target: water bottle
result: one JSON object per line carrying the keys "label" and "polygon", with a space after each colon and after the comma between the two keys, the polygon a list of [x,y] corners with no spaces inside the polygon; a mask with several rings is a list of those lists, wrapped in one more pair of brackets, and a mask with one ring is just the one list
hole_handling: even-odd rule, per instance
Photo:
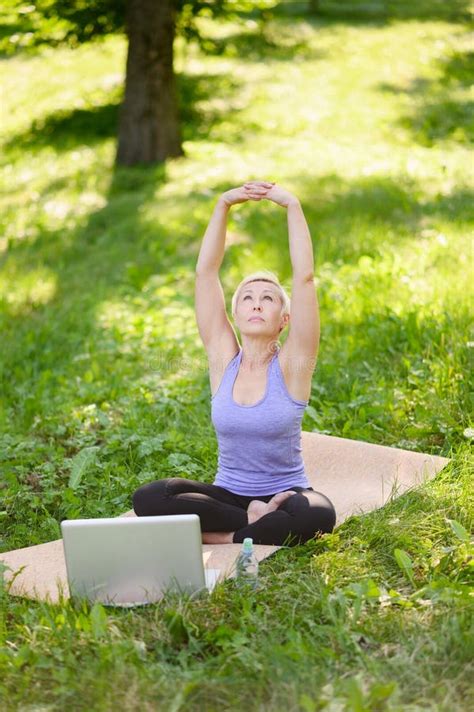
{"label": "water bottle", "polygon": [[253,549],[253,538],[244,538],[242,549],[240,552],[236,561],[236,579],[238,587],[249,587],[253,590],[257,589],[258,585],[258,560]]}

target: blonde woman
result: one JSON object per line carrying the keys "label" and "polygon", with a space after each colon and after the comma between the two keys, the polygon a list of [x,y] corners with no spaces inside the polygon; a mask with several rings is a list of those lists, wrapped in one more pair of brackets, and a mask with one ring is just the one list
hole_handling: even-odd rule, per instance
{"label": "blonde woman", "polygon": [[[256,544],[294,545],[333,530],[336,519],[335,509],[327,496],[310,488],[301,454],[301,421],[310,396],[312,375],[315,367],[319,343],[319,312],[313,277],[314,264],[311,238],[300,202],[294,195],[272,182],[251,181],[220,195],[203,239],[196,267],[195,307],[198,330],[208,356],[211,394],[211,416],[218,442],[218,468],[213,485],[184,478],[166,478],[140,487],[133,495],[134,512],[140,516],[197,513],[200,518],[203,543],[241,543],[245,537],[251,537]],[[227,217],[232,206],[248,201],[258,201],[267,199],[287,210],[290,255],[293,275],[291,301],[274,273],[264,270],[246,276],[237,287],[232,299],[232,319],[240,334],[241,344],[227,315],[219,271],[224,257]],[[288,325],[289,333],[283,345],[279,344],[278,337]]]}

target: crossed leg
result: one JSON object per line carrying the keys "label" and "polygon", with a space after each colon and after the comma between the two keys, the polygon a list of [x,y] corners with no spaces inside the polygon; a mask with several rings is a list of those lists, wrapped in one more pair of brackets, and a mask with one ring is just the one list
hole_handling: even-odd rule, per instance
{"label": "crossed leg", "polygon": [[[249,504],[247,509],[248,525],[252,524],[268,514],[278,509],[284,501],[296,493],[294,490],[288,490],[274,495],[267,503],[260,500],[252,500]],[[233,543],[235,532],[202,532],[202,543],[217,544]]]}
{"label": "crossed leg", "polygon": [[[331,502],[323,493],[296,487],[296,494],[288,494],[294,490],[256,498],[234,494],[219,486],[181,478],[167,478],[140,487],[133,495],[134,512],[139,516],[194,513],[199,514],[204,543],[241,543],[245,537],[252,537],[256,544],[284,545],[305,542],[319,533],[331,532],[335,526],[336,514]],[[269,512],[266,508],[273,499]]]}

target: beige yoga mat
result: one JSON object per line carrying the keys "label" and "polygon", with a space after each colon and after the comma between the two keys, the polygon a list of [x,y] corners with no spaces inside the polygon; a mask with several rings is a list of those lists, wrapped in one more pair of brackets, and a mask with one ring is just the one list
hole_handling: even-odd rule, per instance
{"label": "beige yoga mat", "polygon": [[[302,453],[307,475],[313,488],[325,494],[334,504],[337,514],[337,526],[353,514],[363,514],[381,507],[390,500],[434,477],[451,460],[447,458],[315,433],[302,432]],[[61,594],[65,597],[69,596],[62,541],[61,539],[48,543],[1,553],[0,560],[10,568],[5,573],[11,595],[56,602]],[[202,545],[204,568],[218,570],[218,580],[235,576],[235,560],[241,548],[241,544],[213,545]],[[281,547],[255,544],[256,557],[261,561]],[[135,516],[133,511],[120,516]]]}

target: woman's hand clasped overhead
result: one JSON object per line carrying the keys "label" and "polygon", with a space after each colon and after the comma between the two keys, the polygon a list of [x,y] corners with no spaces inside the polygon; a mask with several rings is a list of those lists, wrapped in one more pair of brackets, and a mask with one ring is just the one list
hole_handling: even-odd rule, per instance
{"label": "woman's hand clasped overhead", "polygon": [[245,202],[249,200],[259,201],[263,199],[267,199],[282,207],[286,207],[293,202],[297,202],[296,196],[272,182],[266,181],[250,181],[237,188],[224,192],[221,197],[226,204],[230,207],[232,205]]}
{"label": "woman's hand clasped overhead", "polygon": [[258,201],[265,197],[267,192],[274,184],[270,182],[258,181],[252,181],[236,188],[224,192],[221,197],[228,206],[252,200]]}

